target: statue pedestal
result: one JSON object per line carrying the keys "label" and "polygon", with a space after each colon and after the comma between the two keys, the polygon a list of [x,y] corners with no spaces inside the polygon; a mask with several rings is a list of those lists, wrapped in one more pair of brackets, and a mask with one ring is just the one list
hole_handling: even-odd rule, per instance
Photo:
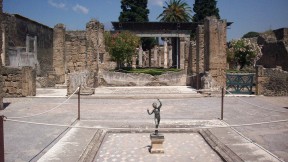
{"label": "statue pedestal", "polygon": [[164,140],[164,136],[163,134],[159,134],[155,135],[156,134],[150,134],[151,143],[151,147],[150,152],[152,154],[163,154],[164,152],[163,144]]}

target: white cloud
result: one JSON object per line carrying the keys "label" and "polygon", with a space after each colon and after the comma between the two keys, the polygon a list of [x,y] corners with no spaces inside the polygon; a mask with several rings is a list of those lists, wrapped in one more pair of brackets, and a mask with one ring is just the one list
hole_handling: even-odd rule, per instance
{"label": "white cloud", "polygon": [[85,14],[88,14],[89,10],[89,9],[85,7],[78,4],[73,7],[73,11],[78,12]]}
{"label": "white cloud", "polygon": [[165,0],[149,0],[148,2],[152,4],[150,5],[154,5],[158,6],[163,7]]}
{"label": "white cloud", "polygon": [[48,3],[52,6],[57,8],[64,9],[66,6],[66,4],[62,3],[57,3],[52,0],[48,0]]}

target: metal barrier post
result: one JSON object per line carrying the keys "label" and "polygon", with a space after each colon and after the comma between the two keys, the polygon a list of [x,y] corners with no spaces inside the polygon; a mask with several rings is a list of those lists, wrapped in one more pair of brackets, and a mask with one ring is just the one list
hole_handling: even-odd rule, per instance
{"label": "metal barrier post", "polygon": [[222,90],[221,88],[222,92],[221,101],[221,120],[223,120],[223,115],[224,111],[223,113],[224,109],[223,111],[224,107],[223,109],[224,105],[224,89],[222,86]]}
{"label": "metal barrier post", "polygon": [[78,96],[78,120],[80,120],[80,91],[81,87],[79,85]]}
{"label": "metal barrier post", "polygon": [[4,120],[5,116],[0,116],[0,162],[4,162],[5,161],[4,154]]}

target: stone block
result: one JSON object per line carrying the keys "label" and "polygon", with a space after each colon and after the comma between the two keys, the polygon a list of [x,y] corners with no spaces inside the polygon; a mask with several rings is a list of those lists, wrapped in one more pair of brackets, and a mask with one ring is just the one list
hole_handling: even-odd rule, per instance
{"label": "stone block", "polygon": [[165,139],[164,140],[164,136],[163,134],[159,134],[155,135],[156,134],[150,134],[151,146],[150,153],[153,154],[163,154],[164,152],[163,143]]}

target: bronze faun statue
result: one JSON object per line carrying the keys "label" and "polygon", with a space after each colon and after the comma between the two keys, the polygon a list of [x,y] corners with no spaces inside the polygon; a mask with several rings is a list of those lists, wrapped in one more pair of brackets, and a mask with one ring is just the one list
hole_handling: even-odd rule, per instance
{"label": "bronze faun statue", "polygon": [[155,128],[156,126],[155,135],[159,134],[158,133],[158,129],[160,121],[160,109],[162,105],[161,101],[158,99],[157,99],[159,102],[160,104],[157,108],[157,103],[154,102],[152,105],[153,109],[154,108],[150,114],[149,109],[147,109],[147,113],[150,115],[154,113],[155,115],[155,119],[154,117],[155,123]]}

